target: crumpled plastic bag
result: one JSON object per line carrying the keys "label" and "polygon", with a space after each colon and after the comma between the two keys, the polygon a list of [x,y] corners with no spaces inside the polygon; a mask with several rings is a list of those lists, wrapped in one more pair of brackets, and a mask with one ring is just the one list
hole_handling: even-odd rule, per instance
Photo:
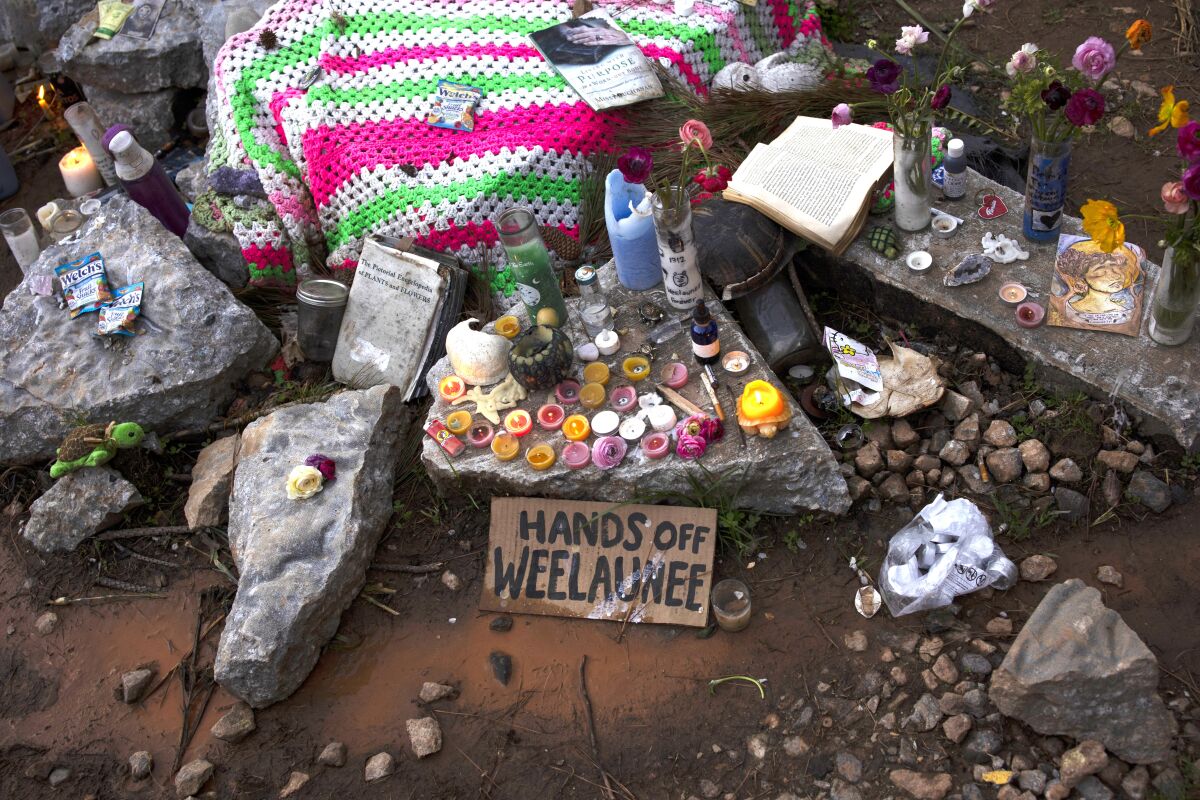
{"label": "crumpled plastic bag", "polygon": [[945,390],[945,379],[938,373],[936,360],[909,348],[901,347],[889,342],[893,358],[879,358],[878,363],[883,385],[877,401],[868,406],[854,403],[849,407],[852,412],[865,419],[874,419],[884,417],[902,417],[924,408],[931,406],[941,399]]}
{"label": "crumpled plastic bag", "polygon": [[948,501],[940,494],[890,539],[887,553],[877,582],[889,611],[896,617],[950,605],[956,596],[973,592],[988,586],[1003,590],[1015,584],[1018,568],[994,542],[989,522],[975,504],[963,498]]}

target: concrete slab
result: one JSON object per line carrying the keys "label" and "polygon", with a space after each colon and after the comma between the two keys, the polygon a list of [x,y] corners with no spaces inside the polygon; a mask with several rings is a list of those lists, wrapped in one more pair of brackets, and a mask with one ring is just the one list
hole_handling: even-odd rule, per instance
{"label": "concrete slab", "polygon": [[[673,452],[665,459],[653,461],[632,446],[622,465],[604,472],[591,465],[579,471],[570,471],[560,462],[545,472],[533,471],[522,456],[533,445],[549,442],[559,454],[566,441],[561,434],[544,432],[537,427],[522,439],[522,455],[512,462],[499,462],[489,449],[479,450],[469,446],[452,462],[432,439],[424,436],[422,460],[433,481],[449,496],[469,492],[478,497],[489,495],[530,496],[565,499],[632,502],[666,492],[690,493],[686,477],[693,474],[713,486],[713,494],[736,492],[736,505],[769,513],[789,514],[804,510],[819,510],[842,514],[851,507],[847,487],[827,444],[792,398],[788,398],[794,415],[788,428],[771,440],[748,436],[743,449],[727,392],[719,388],[719,399],[727,411],[726,435],[698,461],[682,461]],[[648,300],[668,308],[662,289],[637,294],[618,286],[611,262],[600,270],[600,279],[617,314],[616,327],[623,343],[619,354],[600,358],[613,372],[608,388],[628,383],[621,375],[620,361],[640,348],[647,331],[636,310],[639,304]],[[706,290],[707,303],[719,325],[723,351],[742,350],[751,356],[752,368],[738,377],[714,368],[721,385],[728,384],[735,394],[750,380],[764,379],[786,389],[713,294]],[[652,379],[661,373],[663,364],[678,360],[688,365],[693,377],[680,393],[703,409],[712,409],[697,372],[686,330],[681,327],[678,334],[652,350]],[[452,371],[445,357],[430,372],[427,381],[436,399],[438,382]],[[553,400],[553,392],[536,392],[519,405],[534,415],[540,406]],[[574,344],[588,341],[576,314],[572,313],[566,330]],[[439,398],[431,406],[428,419],[444,418],[453,408]],[[573,312],[579,300],[570,297],[566,303]],[[575,377],[581,380],[582,364],[576,361]],[[567,413],[581,413],[581,406],[567,407]],[[648,385],[639,389],[642,394],[654,388]],[[458,408],[475,409],[470,402]],[[721,487],[714,485],[723,476]]]}
{"label": "concrete slab", "polygon": [[[1023,196],[971,171],[967,198],[958,202],[935,204],[965,221],[951,239],[936,238],[930,230],[916,234],[900,234],[902,254],[897,260],[886,260],[866,244],[866,234],[875,224],[891,224],[891,217],[871,217],[862,235],[840,260],[828,259],[806,270],[806,286],[821,282],[875,305],[879,310],[914,324],[962,331],[972,346],[998,357],[1006,368],[1019,372],[1026,362],[1033,363],[1038,380],[1068,390],[1081,390],[1098,399],[1114,398],[1128,405],[1147,434],[1167,433],[1191,452],[1200,448],[1200,335],[1179,347],[1158,346],[1146,333],[1150,301],[1160,268],[1156,263],[1145,263],[1147,294],[1139,337],[1044,326],[1030,330],[1017,325],[1014,310],[998,299],[999,286],[1013,280],[1027,287],[1031,299],[1045,305],[1050,291],[1056,248],[1053,244],[1035,245],[1022,237]],[[965,286],[944,287],[942,273],[969,254],[982,252],[981,240],[986,231],[1016,239],[1030,254],[1029,260],[996,265],[983,281]],[[985,191],[999,195],[1011,211],[992,222],[979,219],[974,198]],[[924,249],[933,255],[933,267],[924,273],[912,272],[903,261],[905,253]],[[1083,235],[1078,217],[1064,217],[1063,232]],[[1154,243],[1141,243],[1151,257],[1161,251]]]}

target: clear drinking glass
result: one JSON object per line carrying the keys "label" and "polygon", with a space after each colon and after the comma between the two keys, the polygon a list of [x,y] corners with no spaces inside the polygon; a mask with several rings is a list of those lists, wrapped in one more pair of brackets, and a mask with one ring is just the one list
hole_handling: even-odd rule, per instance
{"label": "clear drinking glass", "polygon": [[41,250],[37,235],[30,218],[26,211],[21,208],[14,208],[0,214],[0,230],[3,234],[14,257],[23,272],[28,272],[28,268],[35,262],[40,254]]}

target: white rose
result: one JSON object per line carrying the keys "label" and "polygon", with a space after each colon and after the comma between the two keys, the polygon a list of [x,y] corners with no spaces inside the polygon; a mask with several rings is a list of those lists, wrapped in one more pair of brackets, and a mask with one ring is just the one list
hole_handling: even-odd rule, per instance
{"label": "white rose", "polygon": [[315,467],[301,465],[293,468],[288,477],[286,487],[288,499],[306,499],[311,497],[322,490],[324,479],[322,473]]}

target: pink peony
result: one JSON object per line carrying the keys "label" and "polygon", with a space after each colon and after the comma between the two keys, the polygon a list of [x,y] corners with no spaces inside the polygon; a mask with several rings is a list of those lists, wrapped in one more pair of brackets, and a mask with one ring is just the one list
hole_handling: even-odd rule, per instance
{"label": "pink peony", "polygon": [[706,152],[712,147],[713,141],[712,136],[707,126],[699,120],[692,119],[685,122],[679,131],[680,138],[685,148],[694,145],[698,146],[701,150]]}
{"label": "pink peony", "polygon": [[1182,183],[1183,189],[1187,196],[1193,200],[1200,201],[1200,164],[1196,164],[1187,169],[1183,174]]}
{"label": "pink peony", "polygon": [[944,109],[949,104],[952,94],[952,90],[949,84],[943,84],[937,90],[931,100],[931,109],[938,110]]}
{"label": "pink peony", "polygon": [[653,156],[651,151],[645,148],[634,146],[628,152],[617,159],[617,166],[625,181],[630,184],[644,184],[651,174],[653,166]]}
{"label": "pink peony", "polygon": [[1162,184],[1161,196],[1166,212],[1173,214],[1185,214],[1189,208],[1189,200],[1185,191],[1183,181],[1175,181]]}
{"label": "pink peony", "polygon": [[1032,71],[1037,65],[1037,60],[1036,55],[1038,48],[1036,44],[1030,43],[1026,43],[1022,48],[1014,52],[1006,66],[1006,70],[1009,76],[1015,76],[1018,74],[1026,74]]}
{"label": "pink peony", "polygon": [[926,43],[930,34],[919,25],[915,26],[904,26],[901,30],[901,37],[896,40],[895,47],[896,51],[903,55],[909,55],[915,46]]}
{"label": "pink peony", "polygon": [[1177,145],[1179,155],[1190,163],[1200,161],[1200,121],[1192,120],[1180,128],[1178,132]]}
{"label": "pink peony", "polygon": [[844,125],[850,124],[852,120],[852,111],[850,106],[845,103],[841,103],[833,108],[831,116],[832,128],[836,129]]}
{"label": "pink peony", "polygon": [[1075,91],[1066,105],[1065,114],[1070,122],[1077,127],[1083,127],[1096,124],[1103,115],[1105,108],[1104,96],[1089,87]]}
{"label": "pink peony", "polygon": [[1103,39],[1093,36],[1084,41],[1076,50],[1072,59],[1072,66],[1092,81],[1097,81],[1114,68],[1116,61],[1116,55],[1113,47]]}

